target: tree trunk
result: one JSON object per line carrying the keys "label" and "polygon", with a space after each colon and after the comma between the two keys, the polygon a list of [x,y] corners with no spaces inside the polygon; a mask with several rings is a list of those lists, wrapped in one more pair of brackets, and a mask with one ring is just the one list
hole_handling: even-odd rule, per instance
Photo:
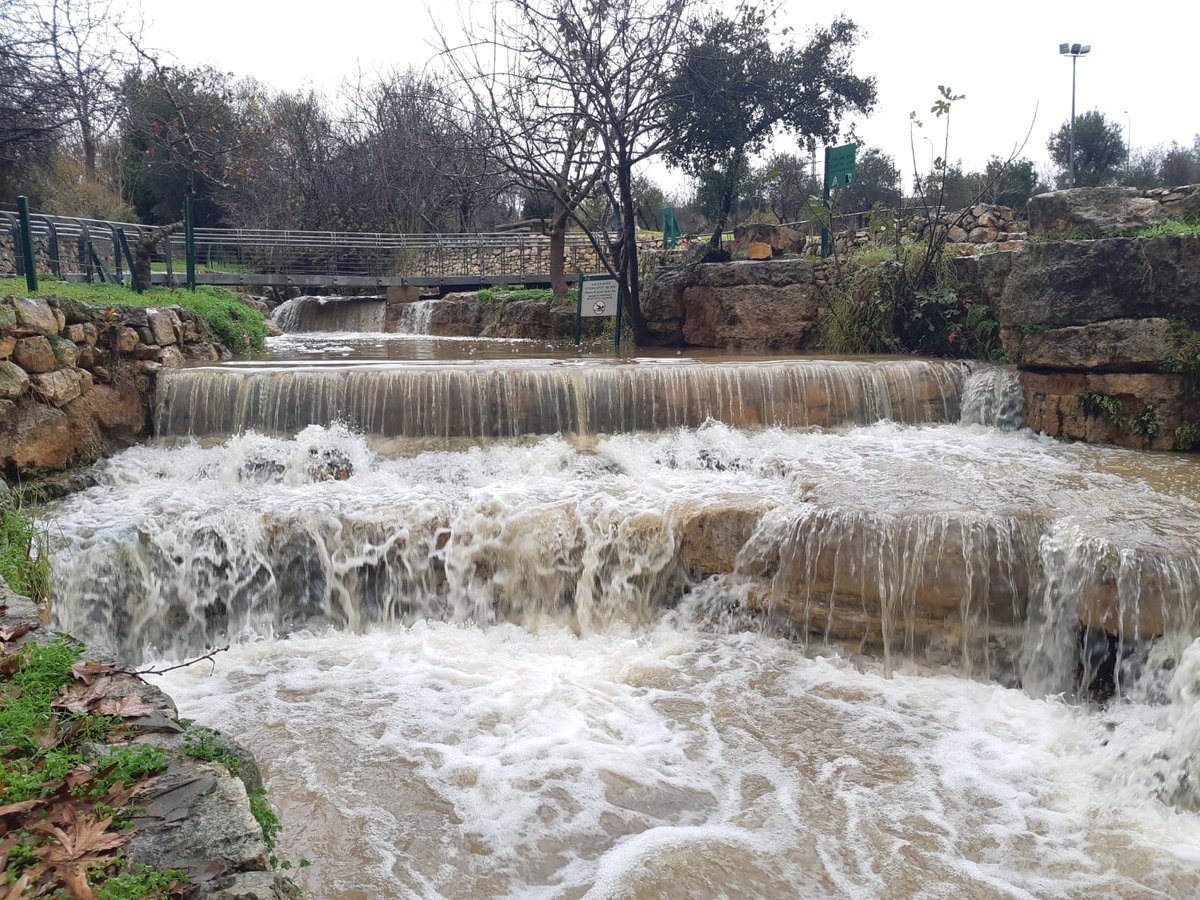
{"label": "tree trunk", "polygon": [[622,159],[617,168],[617,177],[622,229],[621,246],[618,262],[618,300],[627,314],[634,333],[634,342],[638,346],[652,344],[652,339],[640,306],[636,221],[632,196],[632,164]]}
{"label": "tree trunk", "polygon": [[145,236],[140,238],[134,245],[134,257],[135,273],[143,289],[149,289],[151,285],[151,258],[155,248],[159,242],[169,235],[183,231],[184,223],[180,221],[155,229]]}
{"label": "tree trunk", "polygon": [[568,213],[564,205],[556,199],[554,206],[553,220],[548,235],[550,240],[549,253],[549,272],[552,292],[557,303],[565,300],[567,293],[567,285],[565,275],[565,241]]}
{"label": "tree trunk", "polygon": [[744,155],[740,151],[735,153],[726,172],[725,183],[715,229],[709,243],[713,250],[719,250],[721,246],[721,238],[724,232],[732,207],[737,185],[740,181],[741,173],[744,162]]}

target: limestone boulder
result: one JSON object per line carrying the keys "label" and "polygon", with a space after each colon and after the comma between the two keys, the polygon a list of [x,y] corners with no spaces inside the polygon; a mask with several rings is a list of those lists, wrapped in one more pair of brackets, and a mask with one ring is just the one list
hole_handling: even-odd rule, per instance
{"label": "limestone boulder", "polygon": [[7,359],[11,356],[15,346],[17,338],[13,335],[0,333],[0,359]]}
{"label": "limestone boulder", "polygon": [[16,314],[11,300],[0,300],[0,331],[6,331],[16,328]]}
{"label": "limestone boulder", "polygon": [[783,287],[771,285],[737,284],[721,287],[703,285],[687,288],[683,298],[682,338],[685,345],[746,350],[775,351],[799,351],[810,347],[815,336],[817,317],[817,288],[811,284],[796,284]]}
{"label": "limestone boulder", "polygon": [[178,343],[181,336],[181,327],[178,319],[174,312],[168,309],[152,309],[147,313],[152,340],[151,343],[166,346]]}
{"label": "limestone boulder", "polygon": [[228,871],[267,871],[268,856],[261,830],[251,814],[245,786],[223,766],[215,763],[185,763],[175,762],[142,793],[145,811],[133,820],[137,829],[125,847],[130,860],[160,869],[177,868],[194,878],[215,868]]}
{"label": "limestone boulder", "polygon": [[57,360],[53,348],[45,336],[40,336],[23,338],[15,342],[12,354],[12,360],[30,374],[50,372],[57,366]]}
{"label": "limestone boulder", "polygon": [[759,242],[751,242],[747,248],[747,255],[750,260],[766,260],[772,258],[772,248],[770,244]]}
{"label": "limestone boulder", "polygon": [[56,407],[61,407],[80,396],[83,389],[83,374],[79,369],[63,368],[49,373],[32,375],[31,380],[35,395],[44,402]]}
{"label": "limestone boulder", "polygon": [[[748,251],[752,243],[766,243],[774,253],[803,254],[807,238],[804,233],[785,226],[759,223],[737,226],[734,230],[734,241],[733,248],[737,250]],[[750,256],[752,259],[763,258],[771,258],[769,254],[763,257]]]}
{"label": "limestone boulder", "polygon": [[1012,257],[1012,267],[997,305],[997,314],[1002,326],[1038,326],[1057,327],[1086,324],[1109,319],[1160,317],[1200,320],[1200,235],[1166,235],[1147,239],[1117,238],[1089,241],[1034,242]]}
{"label": "limestone boulder", "polygon": [[1028,204],[1030,234],[1048,237],[1068,237],[1080,234],[1093,237],[1131,232],[1166,221],[1167,215],[1161,204],[1132,187],[1096,187],[1061,190],[1032,197]]}
{"label": "limestone boulder", "polygon": [[450,294],[440,301],[431,304],[429,331],[430,335],[445,336],[463,336],[478,335],[484,325],[482,313],[473,295]]}
{"label": "limestone boulder", "polygon": [[0,425],[0,464],[9,469],[24,472],[61,468],[74,459],[79,451],[78,434],[64,411],[40,403],[27,401],[16,406]]}
{"label": "limestone boulder", "polygon": [[774,506],[768,501],[740,500],[729,504],[703,506],[685,513],[679,526],[681,562],[692,577],[700,578],[734,572],[739,551],[748,543],[762,516]]}
{"label": "limestone boulder", "polygon": [[151,433],[149,400],[150,382],[144,377],[126,378],[116,385],[98,383],[77,399],[68,404],[66,409],[76,421],[93,421],[109,444],[117,446],[129,445]]}
{"label": "limestone boulder", "polygon": [[1118,319],[1024,334],[1015,342],[1010,332],[1004,336],[1014,355],[1019,356],[1024,366],[1053,369],[1093,370],[1116,372],[1150,372],[1162,370],[1175,345],[1172,322],[1162,318]]}
{"label": "limestone boulder", "polygon": [[57,334],[60,329],[60,321],[56,314],[56,310],[52,309],[44,299],[15,297],[12,301],[16,322],[16,328],[21,331],[47,336]]}
{"label": "limestone boulder", "polygon": [[0,366],[0,399],[7,400],[15,400],[19,398],[28,390],[30,382],[29,376],[23,368],[9,361],[1,361]]}
{"label": "limestone boulder", "polygon": [[175,345],[161,347],[156,358],[165,367],[173,368],[182,366],[187,362],[181,350]]}
{"label": "limestone boulder", "polygon": [[62,311],[67,326],[86,323],[93,324],[100,321],[105,313],[103,309],[73,298],[55,297],[51,299],[58,310]]}

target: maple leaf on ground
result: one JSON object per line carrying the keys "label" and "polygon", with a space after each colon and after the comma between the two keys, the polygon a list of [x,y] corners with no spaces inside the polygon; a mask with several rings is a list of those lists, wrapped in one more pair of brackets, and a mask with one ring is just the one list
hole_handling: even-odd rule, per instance
{"label": "maple leaf on ground", "polygon": [[157,712],[158,708],[146,702],[141,698],[131,694],[118,699],[107,699],[100,702],[98,710],[101,714],[133,718],[148,716]]}
{"label": "maple leaf on ground", "polygon": [[11,804],[0,806],[0,817],[25,812],[44,804],[47,801],[40,799],[34,799]]}
{"label": "maple leaf on ground", "polygon": [[113,687],[112,679],[107,677],[101,677],[91,684],[74,684],[64,688],[52,704],[53,708],[64,709],[75,712],[86,712],[93,703],[104,698]]}
{"label": "maple leaf on ground", "polygon": [[72,900],[95,900],[95,895],[90,886],[86,868],[81,864],[77,864],[60,873],[63,882],[71,892]]}
{"label": "maple leaf on ground", "polygon": [[115,674],[121,671],[115,667],[104,663],[86,662],[79,660],[72,665],[72,671],[76,679],[89,686],[100,676]]}
{"label": "maple leaf on ground", "polygon": [[37,849],[38,856],[47,863],[83,862],[100,858],[97,854],[103,851],[114,850],[126,842],[129,837],[129,833],[111,832],[107,830],[112,821],[112,817],[101,819],[80,816],[77,810],[69,808],[64,817],[67,821],[62,827],[49,822],[38,822],[27,826],[27,831],[46,835],[55,838],[57,842]]}

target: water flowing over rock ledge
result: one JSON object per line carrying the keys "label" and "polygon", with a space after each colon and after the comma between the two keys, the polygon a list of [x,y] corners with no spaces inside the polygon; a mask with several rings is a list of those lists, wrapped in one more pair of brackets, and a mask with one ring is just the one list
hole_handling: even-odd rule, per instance
{"label": "water flowing over rock ledge", "polygon": [[[260,826],[251,811],[249,794],[262,789],[262,779],[255,758],[235,743],[208,730],[216,746],[239,762],[236,776],[221,762],[196,760],[185,750],[185,728],[169,695],[137,676],[116,674],[106,696],[112,698],[132,697],[155,709],[151,714],[125,721],[132,734],[122,742],[129,745],[146,744],[166,752],[169,767],[153,778],[136,798],[144,809],[132,817],[134,832],[123,848],[127,860],[163,871],[180,870],[189,877],[188,900],[282,900],[295,896],[294,885],[271,869],[268,849]],[[0,627],[35,626],[20,642],[49,640],[57,635],[43,628],[36,605],[13,592],[0,578]],[[116,662],[105,654],[85,650],[85,661]]]}

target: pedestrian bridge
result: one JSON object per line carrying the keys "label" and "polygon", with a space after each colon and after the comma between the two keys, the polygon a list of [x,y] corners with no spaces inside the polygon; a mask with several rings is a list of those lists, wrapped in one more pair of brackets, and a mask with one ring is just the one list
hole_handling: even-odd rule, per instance
{"label": "pedestrian bridge", "polygon": [[[517,231],[459,234],[302,231],[229,228],[195,228],[196,283],[250,289],[268,287],[385,289],[391,287],[409,287],[431,292],[504,284],[540,285],[549,283],[550,241],[543,235]],[[125,280],[130,264],[119,243],[122,231],[131,246],[152,228],[138,224],[33,213],[30,220],[38,271],[67,280]],[[159,243],[152,264],[154,284],[183,284],[185,251],[182,234],[173,234]],[[596,248],[587,234],[571,233],[566,239],[565,266],[567,281],[576,281],[580,275],[605,271]],[[16,214],[0,211],[0,274],[20,274],[19,225]],[[641,241],[643,251],[661,250],[661,240]]]}

